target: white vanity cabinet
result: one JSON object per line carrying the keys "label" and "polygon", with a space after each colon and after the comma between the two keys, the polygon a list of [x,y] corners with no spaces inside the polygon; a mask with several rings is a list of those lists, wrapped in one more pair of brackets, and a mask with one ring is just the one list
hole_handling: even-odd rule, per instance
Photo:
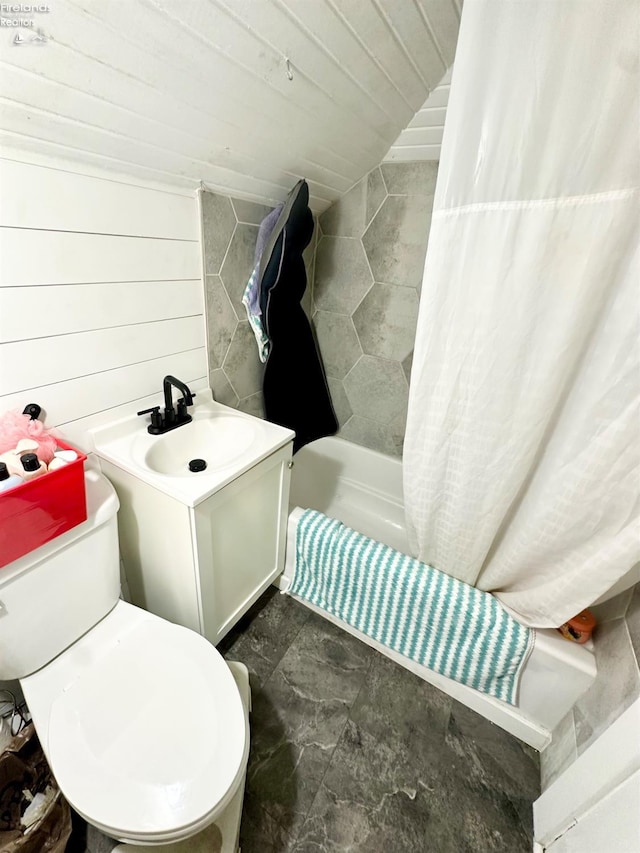
{"label": "white vanity cabinet", "polygon": [[133,603],[162,617],[195,630],[216,645],[267,587],[283,571],[287,521],[292,445],[290,441],[202,500],[191,506],[160,490],[101,456],[100,466],[116,488],[121,505],[118,517],[121,554]]}

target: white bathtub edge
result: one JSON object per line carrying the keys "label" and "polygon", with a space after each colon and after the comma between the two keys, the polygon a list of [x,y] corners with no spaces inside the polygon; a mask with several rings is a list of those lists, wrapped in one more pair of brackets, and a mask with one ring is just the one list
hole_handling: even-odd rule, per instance
{"label": "white bathtub edge", "polygon": [[[324,610],[297,596],[292,594],[292,598],[362,641],[467,707],[473,710],[540,752],[551,742],[551,732],[523,715],[521,711],[499,700],[436,673],[392,650]],[[286,592],[290,582],[289,578],[281,574],[278,585],[282,593]]]}
{"label": "white bathtub edge", "polygon": [[[292,506],[312,507],[363,533],[405,553],[409,553],[403,514],[401,460],[370,450],[337,437],[326,437],[311,443],[299,451],[293,472],[290,497]],[[535,645],[521,673],[518,695],[518,706],[514,707],[444,677],[381,646],[335,618],[303,601],[306,605],[456,699],[541,751],[550,742],[552,731],[580,697],[588,690],[596,675],[595,657],[591,648],[570,643],[555,630],[535,629]],[[294,571],[295,549],[286,548],[290,557],[283,576],[273,582],[282,589],[286,589]],[[294,542],[295,524],[289,521],[287,539]]]}

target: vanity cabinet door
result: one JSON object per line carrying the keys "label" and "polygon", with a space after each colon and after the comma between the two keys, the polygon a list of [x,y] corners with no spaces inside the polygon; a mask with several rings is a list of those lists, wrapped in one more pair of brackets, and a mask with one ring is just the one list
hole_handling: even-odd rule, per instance
{"label": "vanity cabinet door", "polygon": [[292,445],[288,444],[193,509],[193,540],[196,557],[203,636],[217,644],[252,604],[283,570],[285,549]]}
{"label": "vanity cabinet door", "polygon": [[115,488],[120,502],[118,517],[119,542],[131,603],[170,621],[202,633],[192,541],[192,526],[188,507],[101,458],[100,467]]}

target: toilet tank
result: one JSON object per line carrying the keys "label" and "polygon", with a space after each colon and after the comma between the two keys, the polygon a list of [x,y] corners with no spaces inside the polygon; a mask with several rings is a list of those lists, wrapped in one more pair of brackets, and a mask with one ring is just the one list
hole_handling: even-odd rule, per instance
{"label": "toilet tank", "polygon": [[119,505],[115,490],[104,476],[95,471],[85,471],[85,479],[88,517],[86,521],[21,558],[0,569],[0,681],[22,678],[40,669],[100,621],[117,603],[120,593],[119,556],[116,515]]}

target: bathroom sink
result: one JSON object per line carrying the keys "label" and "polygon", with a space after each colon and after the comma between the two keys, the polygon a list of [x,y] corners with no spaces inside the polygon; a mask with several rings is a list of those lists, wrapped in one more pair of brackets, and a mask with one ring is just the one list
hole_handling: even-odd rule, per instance
{"label": "bathroom sink", "polygon": [[[210,391],[198,389],[198,403],[188,409],[193,420],[161,435],[150,435],[147,430],[149,418],[130,415],[91,430],[94,448],[98,457],[185,504],[194,507],[292,440],[295,434],[290,430],[211,400]],[[206,467],[196,471],[189,470],[189,462],[196,459],[204,460]],[[103,469],[108,476],[108,468],[103,464]]]}
{"label": "bathroom sink", "polygon": [[[146,465],[152,470],[165,475],[191,477],[201,476],[207,472],[229,465],[242,456],[252,443],[256,434],[256,430],[254,424],[237,416],[224,414],[212,414],[211,416],[196,419],[191,422],[161,436],[156,437],[151,447],[147,449],[144,458]],[[195,459],[205,460],[207,468],[202,471],[193,472],[189,468],[189,462]]]}

